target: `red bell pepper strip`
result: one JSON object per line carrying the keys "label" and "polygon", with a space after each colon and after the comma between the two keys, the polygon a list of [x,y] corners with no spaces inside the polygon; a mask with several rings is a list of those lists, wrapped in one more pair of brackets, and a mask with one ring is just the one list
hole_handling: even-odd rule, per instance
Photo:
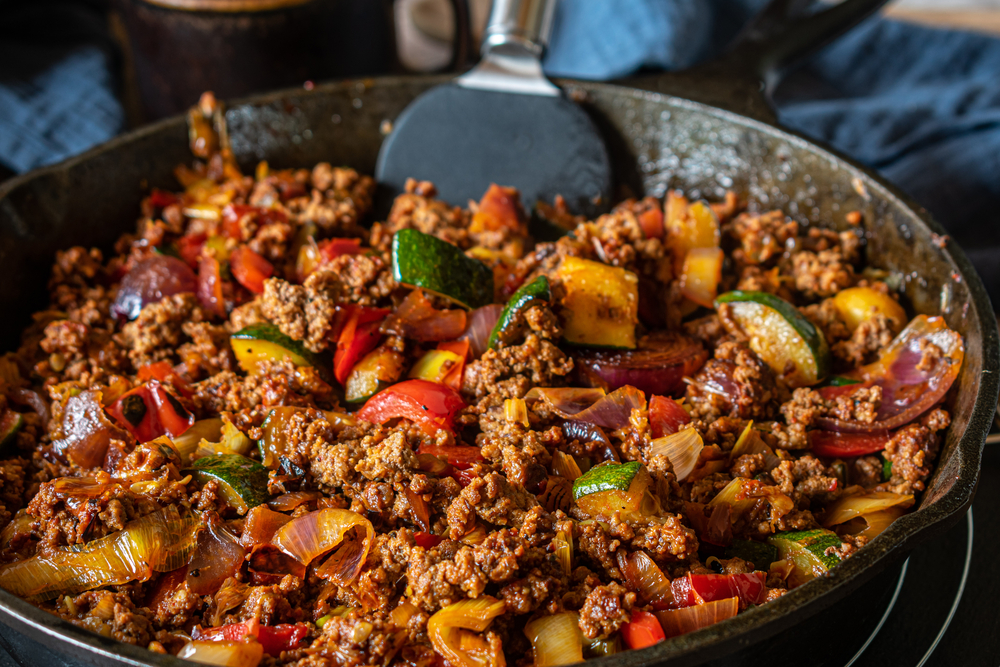
{"label": "red bell pepper strip", "polygon": [[360,239],[354,238],[336,238],[322,241],[317,245],[323,262],[325,263],[344,255],[353,255],[360,254],[365,251],[361,247],[361,243]]}
{"label": "red bell pepper strip", "polygon": [[688,424],[691,420],[690,416],[682,406],[671,398],[660,396],[653,396],[649,403],[649,420],[653,437],[658,438],[678,432],[683,425]]}
{"label": "red bell pepper strip", "polygon": [[672,587],[675,604],[680,607],[691,606],[735,597],[739,597],[742,608],[752,604],[760,604],[767,598],[766,575],[763,571],[728,575],[710,574],[692,574],[673,580]]}
{"label": "red bell pepper strip", "polygon": [[155,207],[161,209],[176,203],[179,201],[178,197],[173,193],[154,188],[149,196],[149,202]]}
{"label": "red bell pepper strip", "polygon": [[204,629],[196,629],[192,636],[196,639],[202,641],[242,641],[249,637],[255,638],[262,646],[264,652],[273,657],[279,656],[281,652],[296,649],[309,632],[308,627],[303,624],[282,624],[274,626],[262,626],[257,618],[245,622]]}
{"label": "red bell pepper strip", "polygon": [[264,282],[273,275],[274,271],[273,265],[267,260],[246,246],[239,246],[229,255],[230,267],[234,278],[247,289],[255,294],[261,294],[264,290]]}
{"label": "red bell pepper strip", "polygon": [[893,435],[887,431],[868,433],[841,433],[819,430],[814,430],[807,433],[812,453],[817,456],[831,458],[857,457],[872,454],[884,450]]}
{"label": "red bell pepper strip", "polygon": [[217,259],[213,257],[203,257],[200,262],[197,284],[197,296],[204,309],[214,316],[222,318],[226,318],[226,310],[223,292],[223,285],[220,273],[220,265]]}
{"label": "red bell pepper strip", "polygon": [[156,380],[152,380],[131,390],[123,395],[107,409],[108,413],[140,442],[147,442],[166,434],[176,437],[184,433],[195,422],[194,415],[189,412]]}
{"label": "red bell pepper strip", "polygon": [[634,609],[629,622],[622,626],[621,632],[623,640],[630,649],[640,649],[654,645],[666,639],[663,629],[656,617],[648,612]]}
{"label": "red bell pepper strip", "polygon": [[198,268],[200,262],[202,251],[207,239],[207,234],[194,234],[180,237],[177,241],[178,252],[181,257],[187,264],[193,268]]}
{"label": "red bell pepper strip", "polygon": [[342,324],[337,339],[337,346],[334,358],[334,374],[338,382],[344,385],[354,366],[367,354],[377,346],[381,336],[380,331],[381,321],[392,311],[388,309],[368,308],[350,305],[343,310]]}
{"label": "red bell pepper strip", "polygon": [[357,414],[359,418],[375,423],[383,424],[395,418],[406,418],[421,426],[425,433],[433,436],[440,429],[453,430],[454,426],[453,421],[456,414],[465,407],[465,403],[457,392],[444,385],[420,379],[412,379],[394,385],[376,394],[368,400]]}
{"label": "red bell pepper strip", "polygon": [[425,532],[416,532],[414,535],[414,541],[416,545],[426,549],[430,549],[441,543],[444,539],[440,536]]}
{"label": "red bell pepper strip", "polygon": [[163,383],[169,383],[183,396],[190,397],[192,392],[187,382],[177,373],[172,365],[167,361],[164,360],[143,366],[138,369],[137,376],[140,381],[156,380]]}

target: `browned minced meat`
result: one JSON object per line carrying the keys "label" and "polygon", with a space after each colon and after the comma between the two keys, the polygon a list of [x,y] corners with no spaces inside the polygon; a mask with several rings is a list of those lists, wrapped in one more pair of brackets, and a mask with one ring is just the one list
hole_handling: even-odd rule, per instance
{"label": "browned minced meat", "polygon": [[345,290],[338,274],[322,269],[310,275],[302,286],[276,278],[265,280],[263,293],[260,303],[260,313],[265,318],[278,326],[282,333],[294,339],[302,341],[307,348],[315,352],[321,351],[327,347],[337,310],[337,305]]}
{"label": "browned minced meat", "polygon": [[[375,182],[353,170],[318,164],[311,170],[274,170],[259,164],[256,176],[243,176],[217,132],[221,106],[209,95],[194,116],[201,161],[177,169],[187,193],[146,198],[134,233],[121,236],[111,257],[79,247],[57,255],[48,294],[16,354],[0,357],[0,417],[18,410],[25,422],[0,470],[0,561],[4,564],[92,542],[164,507],[239,539],[248,552],[209,594],[195,594],[183,570],[151,573],[147,579],[63,594],[37,604],[82,627],[159,652],[176,654],[199,630],[230,623],[301,624],[306,633],[302,644],[262,665],[433,664],[439,660],[427,630],[430,618],[450,604],[487,597],[504,601],[505,609],[479,637],[512,664],[529,667],[534,655],[524,624],[547,613],[574,612],[584,637],[614,639],[635,609],[652,610],[629,584],[624,558],[642,551],[670,579],[709,571],[707,521],[734,538],[763,540],[777,531],[814,529],[828,504],[859,489],[914,493],[924,488],[950,417],[942,407],[895,431],[882,456],[893,465],[890,479],[883,481],[883,458],[870,456],[834,462],[811,455],[808,436],[824,417],[871,424],[882,400],[877,386],[825,401],[815,387],[792,390],[754,353],[724,307],[709,315],[685,301],[670,238],[646,238],[642,223],[658,216],[663,203],[655,197],[626,200],[595,220],[571,216],[557,200],[556,215],[575,229],[554,243],[533,243],[524,216],[500,230],[488,228],[474,203],[464,209],[439,201],[432,183],[411,181],[387,218],[366,231]],[[246,371],[235,331],[268,322],[329,363],[336,352],[338,321],[352,306],[397,310],[412,288],[393,280],[391,240],[400,229],[416,229],[451,242],[492,269],[498,305],[534,276],[549,276],[554,299],[518,314],[495,349],[468,355],[457,387],[465,405],[454,416],[454,428],[436,429],[410,414],[367,420],[342,416],[361,407],[322,369],[276,354]],[[713,356],[689,380],[682,404],[703,444],[696,467],[684,480],[653,435],[659,425],[645,406],[632,410],[627,422],[580,434],[548,399],[519,402],[534,387],[563,388],[576,382],[559,318],[560,262],[576,256],[635,272],[639,284],[640,338],[667,328],[697,338]],[[784,297],[822,330],[832,349],[836,374],[874,360],[903,324],[875,316],[852,332],[841,322],[832,296],[846,285],[864,285],[892,295],[884,284],[859,279],[859,235],[803,227],[780,211],[738,214],[744,204],[732,193],[714,205],[727,255],[719,290],[758,289]],[[258,483],[269,507],[290,519],[315,517],[318,509],[348,510],[362,526],[333,549],[353,549],[370,524],[374,532],[357,577],[327,579],[316,574],[332,556],[318,554],[303,571],[273,544],[258,544],[247,511],[234,505],[227,482],[191,471],[192,457],[238,445],[244,456],[271,466]],[[122,275],[152,252],[184,247],[200,237],[225,237],[227,253],[245,245],[272,263],[273,273],[257,296],[236,280],[215,240],[199,252],[222,261],[224,318],[204,294],[177,294],[146,305],[134,322],[119,322],[108,313]],[[226,424],[221,443],[203,422],[185,436],[138,442],[128,426],[104,411],[97,423],[106,439],[103,463],[84,470],[67,455],[71,408],[100,395],[104,408],[141,383],[140,368],[160,360],[164,386],[198,419],[219,419]],[[613,460],[642,462],[650,474],[649,496],[638,513],[609,509],[593,516],[573,499],[572,462],[585,471]],[[374,355],[391,349],[402,357],[399,367],[379,366],[379,383],[407,379],[421,357],[446,341],[406,339],[390,315],[379,328]],[[363,251],[297,267],[299,245],[335,238],[357,238]],[[707,504],[735,480],[753,501],[741,511]],[[751,423],[771,451],[733,455],[735,444]],[[867,539],[845,534],[835,552],[843,558],[864,546]],[[768,601],[783,594],[790,584],[777,573],[768,573]],[[724,574],[755,571],[747,559],[720,559]],[[193,203],[218,209],[220,216],[187,217]],[[925,344],[921,367],[937,364],[941,349]],[[454,308],[442,294],[431,296],[435,309]],[[51,401],[39,407],[29,389]],[[211,543],[203,530],[194,548]],[[196,454],[178,453],[184,441]]]}
{"label": "browned minced meat", "polygon": [[743,213],[736,217],[726,229],[727,233],[739,242],[740,247],[733,251],[732,256],[740,265],[770,265],[777,261],[785,250],[787,242],[798,235],[798,223],[788,218],[780,209],[761,214]]}
{"label": "browned minced meat", "polygon": [[468,227],[470,217],[468,212],[435,198],[437,192],[433,184],[408,179],[405,186],[405,193],[396,198],[385,224],[377,224],[373,227],[371,240],[373,246],[386,250],[390,248],[392,235],[403,229],[414,229],[437,237],[464,248],[469,247]]}
{"label": "browned minced meat", "polygon": [[714,351],[714,358],[707,361],[688,386],[686,392],[686,397],[694,409],[696,416],[710,421],[719,416],[727,414],[744,418],[767,418],[774,413],[777,394],[771,369],[751,351],[744,342],[722,342]]}
{"label": "browned minced meat", "polygon": [[629,620],[632,607],[636,604],[636,594],[628,590],[619,584],[613,581],[606,585],[598,586],[587,596],[585,604],[580,611],[579,626],[584,635],[590,639],[595,639],[608,636],[615,632]]}

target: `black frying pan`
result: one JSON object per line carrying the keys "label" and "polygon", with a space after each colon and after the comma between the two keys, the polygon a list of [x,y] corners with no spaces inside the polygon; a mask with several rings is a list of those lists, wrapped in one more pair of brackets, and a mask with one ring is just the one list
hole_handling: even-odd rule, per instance
{"label": "black frying pan", "polygon": [[[846,595],[916,545],[941,534],[965,513],[975,492],[983,443],[997,403],[1000,364],[995,317],[982,285],[962,251],[952,243],[934,244],[945,231],[902,194],[867,169],[795,134],[776,128],[763,95],[776,70],[807,48],[824,43],[880,5],[882,0],[852,0],[803,20],[789,19],[789,9],[797,0],[775,0],[736,50],[717,62],[688,73],[634,81],[631,86],[561,81],[586,106],[607,139],[620,189],[660,196],[670,187],[713,199],[734,188],[765,208],[780,207],[802,223],[840,227],[848,210],[864,213],[867,263],[898,274],[905,303],[915,312],[939,314],[966,338],[965,366],[950,399],[953,421],[935,471],[917,511],[900,518],[875,540],[831,572],[772,602],[713,626],[641,651],[630,651],[600,660],[600,665],[627,667],[657,664],[690,665],[714,658],[784,630]],[[0,283],[0,301],[5,323],[0,329],[0,344],[15,348],[20,331],[46,297],[44,287],[55,250],[73,245],[110,247],[119,234],[133,227],[140,199],[149,187],[176,188],[171,172],[175,164],[189,160],[184,119],[175,118],[129,133],[81,156],[0,184],[0,261],[8,277]],[[447,79],[436,76],[381,79],[325,84],[312,91],[290,90],[260,96],[232,105],[227,114],[234,153],[247,170],[262,158],[275,167],[308,166],[322,160],[371,172],[383,137],[379,130],[422,91]],[[60,651],[99,665],[181,665],[181,661],[107,639],[72,625],[0,590],[0,620]]]}

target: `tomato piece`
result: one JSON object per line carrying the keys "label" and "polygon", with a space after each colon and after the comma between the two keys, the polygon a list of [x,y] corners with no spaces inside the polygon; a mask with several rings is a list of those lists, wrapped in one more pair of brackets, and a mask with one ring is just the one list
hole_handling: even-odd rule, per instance
{"label": "tomato piece", "polygon": [[184,583],[187,571],[185,566],[166,573],[158,580],[153,588],[148,595],[145,604],[146,607],[155,612],[164,611],[172,598],[177,591]]}
{"label": "tomato piece", "polygon": [[149,196],[149,202],[155,207],[161,209],[176,203],[179,201],[178,197],[173,193],[155,188],[153,188]]}
{"label": "tomato piece", "polygon": [[298,647],[310,630],[303,624],[280,624],[275,626],[259,626],[257,634],[257,640],[263,646],[264,652],[273,657],[277,657],[284,651],[292,650]]}
{"label": "tomato piece", "polygon": [[647,209],[637,216],[639,224],[647,238],[662,238],[665,232],[664,227],[663,209],[659,206],[655,206]]}
{"label": "tomato piece", "polygon": [[478,204],[477,210],[470,222],[470,232],[477,233],[488,231],[500,231],[506,229],[516,230],[520,227],[523,216],[518,189],[499,186],[495,184],[491,184]]}
{"label": "tomato piece", "polygon": [[416,532],[414,535],[415,544],[425,549],[430,549],[438,545],[443,539],[442,537],[426,532]]}
{"label": "tomato piece", "polygon": [[689,574],[672,582],[675,603],[681,606],[689,606],[736,597],[740,598],[742,606],[762,603],[766,597],[766,575],[763,571],[730,575],[710,574]]}
{"label": "tomato piece", "polygon": [[322,262],[328,262],[341,256],[360,254],[364,252],[361,246],[361,240],[356,238],[335,238],[321,241],[318,246]]}
{"label": "tomato piece", "polygon": [[812,453],[817,456],[832,458],[838,458],[862,456],[872,454],[883,450],[891,438],[891,433],[886,431],[867,433],[839,433],[830,431],[814,430],[807,433]]}
{"label": "tomato piece", "polygon": [[654,645],[666,639],[665,633],[657,618],[648,612],[634,609],[629,622],[622,626],[621,632],[623,640],[630,649],[640,649]]}
{"label": "tomato piece", "polygon": [[381,337],[380,330],[381,322],[389,313],[390,309],[367,308],[352,305],[344,308],[343,323],[339,328],[336,351],[334,357],[334,373],[337,381],[344,385],[351,371],[360,360],[377,346]]}
{"label": "tomato piece", "polygon": [[477,476],[474,471],[466,469],[461,469],[453,468],[449,475],[451,477],[457,481],[462,488],[467,487]]}
{"label": "tomato piece", "polygon": [[653,396],[649,403],[649,421],[653,437],[658,438],[678,432],[683,425],[688,424],[691,420],[690,416],[684,408],[672,398],[661,396]]}
{"label": "tomato piece", "polygon": [[204,641],[242,641],[247,637],[256,637],[259,629],[259,620],[255,618],[245,622],[229,624],[220,627],[216,627],[201,629],[196,628],[192,636],[194,639]]}
{"label": "tomato piece", "polygon": [[178,252],[184,261],[193,268],[198,268],[203,248],[208,237],[206,234],[194,234],[180,237],[177,241]]}
{"label": "tomato piece", "polygon": [[226,308],[223,294],[220,264],[215,257],[203,257],[200,262],[197,283],[197,296],[203,308],[211,314],[221,318],[226,318]]}
{"label": "tomato piece", "polygon": [[453,421],[456,414],[465,407],[465,403],[456,391],[444,385],[420,379],[411,379],[392,386],[378,393],[368,400],[357,414],[359,418],[375,423],[383,424],[395,418],[406,418],[420,425],[425,432],[432,435],[441,429],[453,430]]}
{"label": "tomato piece", "polygon": [[246,246],[241,246],[232,251],[230,258],[230,264],[233,277],[242,285],[255,294],[261,294],[264,290],[264,282],[274,274],[274,268],[270,262]]}
{"label": "tomato piece", "polygon": [[417,450],[417,454],[429,454],[442,459],[454,467],[462,469],[468,469],[474,464],[484,460],[479,447],[456,445],[434,445],[422,443]]}
{"label": "tomato piece", "polygon": [[124,394],[107,409],[108,413],[140,442],[147,442],[166,434],[176,437],[184,433],[195,422],[194,415],[189,412],[156,380],[151,380]]}
{"label": "tomato piece", "polygon": [[258,210],[257,207],[247,205],[235,204],[230,204],[225,206],[222,212],[222,232],[226,237],[238,240],[242,240],[242,233],[240,224],[240,220],[246,216],[255,214]]}

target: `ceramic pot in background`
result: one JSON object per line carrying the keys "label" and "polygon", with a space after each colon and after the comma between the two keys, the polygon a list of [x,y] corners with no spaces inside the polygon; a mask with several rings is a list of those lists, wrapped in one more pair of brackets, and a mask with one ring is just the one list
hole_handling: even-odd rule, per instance
{"label": "ceramic pot in background", "polygon": [[[300,85],[305,82],[400,72],[396,49],[392,0],[114,0],[115,20],[122,30],[126,60],[126,88],[132,93],[135,121],[148,121],[179,113],[190,107],[204,90],[212,90],[221,99],[231,99],[270,89]],[[465,0],[450,0],[457,17],[452,65],[465,62],[469,50],[468,17]]]}

